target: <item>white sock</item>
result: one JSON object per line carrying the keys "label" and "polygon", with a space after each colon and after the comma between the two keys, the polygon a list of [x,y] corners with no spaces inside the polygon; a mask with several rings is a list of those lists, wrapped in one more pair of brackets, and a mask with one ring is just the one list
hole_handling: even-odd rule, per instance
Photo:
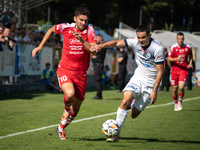
{"label": "white sock", "polygon": [[118,125],[121,131],[121,128],[123,124],[125,121],[127,113],[127,110],[125,109],[118,108],[117,113],[116,121],[118,122]]}

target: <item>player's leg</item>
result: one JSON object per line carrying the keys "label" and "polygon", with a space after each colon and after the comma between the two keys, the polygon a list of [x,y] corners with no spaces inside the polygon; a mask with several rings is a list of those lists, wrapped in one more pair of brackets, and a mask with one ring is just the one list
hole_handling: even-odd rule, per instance
{"label": "player's leg", "polygon": [[119,128],[121,129],[122,126],[126,118],[127,112],[127,110],[130,106],[130,104],[134,98],[133,93],[130,91],[125,91],[124,94],[123,98],[119,107],[117,111],[117,115],[116,120],[118,123]]}
{"label": "player's leg", "polygon": [[185,82],[187,78],[187,71],[182,71],[179,77],[179,86],[178,84],[179,91],[178,96],[179,94],[178,103],[178,110],[181,111],[182,109],[182,103],[184,95],[184,90]]}
{"label": "player's leg", "polygon": [[[120,131],[123,124],[125,121],[127,114],[127,109],[131,108],[130,107],[130,104],[134,98],[133,93],[129,91],[125,91],[124,94],[123,98],[119,107],[117,111],[117,115],[116,120],[118,123],[119,129]],[[114,142],[118,141],[119,137],[119,134],[118,136],[111,138],[106,139],[107,142]]]}
{"label": "player's leg", "polygon": [[178,111],[178,102],[177,97],[178,83],[178,79],[179,77],[177,73],[173,72],[171,72],[171,83],[170,81],[172,88],[172,95],[174,103],[174,111]]}
{"label": "player's leg", "polygon": [[74,99],[74,96],[75,92],[73,84],[69,82],[65,82],[67,83],[63,83],[61,86],[62,89],[64,93],[64,97],[63,104],[65,109],[61,118],[61,122],[59,126],[58,126],[56,130],[58,134],[60,139],[66,139],[66,135],[64,131],[65,128],[68,124],[67,119],[69,116],[71,112],[70,109],[72,103]]}

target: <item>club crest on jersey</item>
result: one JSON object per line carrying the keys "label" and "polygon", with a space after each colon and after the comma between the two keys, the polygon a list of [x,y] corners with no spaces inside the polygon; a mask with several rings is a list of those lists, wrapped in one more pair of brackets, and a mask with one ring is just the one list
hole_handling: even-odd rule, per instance
{"label": "club crest on jersey", "polygon": [[151,56],[150,52],[149,54],[148,52],[146,55],[146,59],[147,57],[149,59]]}
{"label": "club crest on jersey", "polygon": [[188,48],[185,48],[186,53],[188,50]]}

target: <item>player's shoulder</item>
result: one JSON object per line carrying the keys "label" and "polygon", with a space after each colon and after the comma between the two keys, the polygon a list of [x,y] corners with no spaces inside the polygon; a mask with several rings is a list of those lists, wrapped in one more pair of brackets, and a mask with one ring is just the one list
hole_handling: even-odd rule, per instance
{"label": "player's shoulder", "polygon": [[75,27],[75,23],[63,23],[55,25],[55,29],[58,31],[63,31],[65,29],[70,28],[74,28]]}
{"label": "player's shoulder", "polygon": [[184,43],[184,47],[187,48],[189,48],[190,50],[191,46],[189,45]]}
{"label": "player's shoulder", "polygon": [[170,49],[174,49],[179,47],[177,43],[176,43],[172,45]]}

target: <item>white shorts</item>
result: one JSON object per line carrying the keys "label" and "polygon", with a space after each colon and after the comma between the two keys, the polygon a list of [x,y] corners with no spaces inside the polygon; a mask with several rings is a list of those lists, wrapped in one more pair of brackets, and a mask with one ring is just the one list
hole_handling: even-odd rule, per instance
{"label": "white shorts", "polygon": [[150,102],[151,102],[150,95],[153,90],[153,87],[146,86],[146,85],[140,82],[138,78],[133,75],[129,82],[128,83],[123,90],[123,92],[126,91],[131,91],[133,94],[135,98],[135,102],[134,105],[139,111],[143,111]]}

